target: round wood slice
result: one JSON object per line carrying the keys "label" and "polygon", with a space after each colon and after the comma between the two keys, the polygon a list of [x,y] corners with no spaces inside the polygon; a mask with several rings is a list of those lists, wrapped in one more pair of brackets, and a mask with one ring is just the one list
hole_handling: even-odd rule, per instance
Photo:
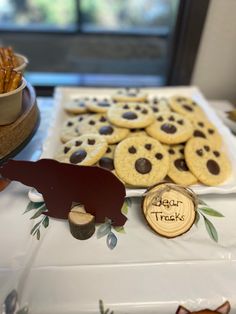
{"label": "round wood slice", "polygon": [[143,198],[142,207],[144,215],[150,227],[158,234],[167,238],[173,238],[181,235],[187,232],[191,228],[194,223],[196,216],[196,205],[191,197],[188,197],[188,194],[180,189],[176,190],[174,187],[174,184],[163,183],[152,187],[145,193],[145,197]]}
{"label": "round wood slice", "polygon": [[77,211],[71,211],[68,216],[69,224],[71,233],[76,239],[85,240],[89,238],[94,234],[95,230],[95,217],[92,215],[88,213],[80,212],[76,210]]}
{"label": "round wood slice", "polygon": [[0,126],[0,164],[6,160],[15,156],[29,141],[37,129],[39,124],[39,111],[37,105],[35,92],[32,86],[28,82],[26,87],[23,91],[22,98],[22,109],[21,114],[17,120],[11,124],[4,126]]}

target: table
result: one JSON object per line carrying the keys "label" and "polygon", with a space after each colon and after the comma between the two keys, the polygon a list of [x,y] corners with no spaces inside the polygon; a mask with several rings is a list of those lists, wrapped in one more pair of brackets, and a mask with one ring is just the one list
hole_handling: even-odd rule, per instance
{"label": "table", "polygon": [[[128,212],[128,221],[125,227],[126,234],[117,234],[118,242],[117,246],[113,251],[107,248],[105,238],[98,239],[94,236],[86,241],[79,241],[73,238],[69,231],[67,222],[54,219],[50,219],[49,228],[42,230],[40,242],[29,234],[36,221],[29,219],[33,213],[22,214],[29,201],[27,196],[28,188],[19,183],[13,182],[0,196],[0,303],[2,304],[7,294],[14,289],[17,289],[19,306],[28,305],[29,313],[38,314],[71,314],[98,313],[98,300],[102,299],[106,306],[118,313],[174,313],[180,303],[193,310],[207,307],[216,308],[227,299],[231,302],[232,309],[230,313],[236,313],[236,194],[226,195],[207,195],[202,198],[208,205],[224,214],[226,218],[210,218],[214,223],[219,235],[219,244],[213,242],[207,234],[202,220],[197,227],[193,227],[190,232],[178,238],[171,240],[158,237],[146,226],[140,212],[140,199],[132,199],[132,205]],[[42,140],[46,135],[47,128],[52,112],[52,98],[39,98],[39,105],[41,112],[41,126],[31,141],[17,157],[17,159],[37,160],[40,156]],[[211,103],[216,106],[216,102]]]}

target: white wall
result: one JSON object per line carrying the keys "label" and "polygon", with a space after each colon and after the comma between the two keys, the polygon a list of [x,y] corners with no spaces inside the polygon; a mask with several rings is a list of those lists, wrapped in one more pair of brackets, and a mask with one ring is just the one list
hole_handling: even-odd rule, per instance
{"label": "white wall", "polygon": [[236,0],[211,0],[207,16],[200,46],[192,78],[192,84],[199,86],[202,91],[208,98],[215,99],[228,99],[236,102]]}

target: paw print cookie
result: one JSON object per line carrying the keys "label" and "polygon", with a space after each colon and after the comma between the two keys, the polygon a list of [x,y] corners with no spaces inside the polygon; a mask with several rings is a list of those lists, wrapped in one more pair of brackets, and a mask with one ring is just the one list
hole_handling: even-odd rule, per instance
{"label": "paw print cookie", "polygon": [[128,138],[119,143],[116,148],[115,152],[114,161],[116,172],[119,178],[126,183],[132,186],[141,187],[147,187],[156,183],[162,180],[166,175],[168,171],[169,165],[169,158],[168,154],[161,144],[157,140],[147,137],[143,137],[134,137]]}
{"label": "paw print cookie", "polygon": [[116,147],[116,145],[109,145],[107,149],[105,154],[101,157],[97,163],[97,166],[101,167],[108,170],[113,171],[115,170],[114,165],[114,155]]}
{"label": "paw print cookie", "polygon": [[103,114],[96,114],[91,116],[90,116],[81,123],[77,128],[80,134],[84,134],[91,133],[98,134],[102,136],[107,140],[108,144],[112,144],[120,142],[122,140],[127,137],[129,133],[129,129],[125,128],[121,128],[111,124],[107,119],[105,115]]}
{"label": "paw print cookie", "polygon": [[160,113],[161,112],[169,112],[171,111],[168,99],[163,97],[161,98],[155,97],[151,99],[150,99],[149,103],[150,103],[152,109],[155,115]]}
{"label": "paw print cookie", "polygon": [[196,183],[197,179],[192,173],[189,169],[186,163],[184,154],[184,150],[185,146],[183,144],[179,144],[177,145],[167,146],[166,148],[169,154],[170,162],[170,164],[168,174],[169,178],[170,178],[176,183],[181,185],[188,186]]}
{"label": "paw print cookie", "polygon": [[201,117],[205,118],[205,115],[203,111],[197,103],[193,100],[189,98],[182,96],[174,96],[170,98],[170,106],[172,110],[182,115],[183,115],[192,121],[197,117]]}
{"label": "paw print cookie", "polygon": [[90,98],[81,98],[77,97],[79,98],[74,98],[69,101],[65,104],[64,108],[67,113],[73,114],[77,114],[86,113],[87,111],[87,109],[86,104],[89,99]]}
{"label": "paw print cookie", "polygon": [[199,181],[206,185],[212,186],[217,185],[224,182],[229,176],[231,172],[231,168],[230,163],[224,152],[220,150],[209,141],[205,139],[199,138],[191,138],[187,143],[185,149],[185,154],[186,162],[189,168],[193,174],[197,177]]}
{"label": "paw print cookie", "polygon": [[113,104],[112,100],[108,98],[104,97],[105,98],[98,98],[96,97],[92,99],[90,100],[92,101],[88,101],[86,105],[89,111],[97,113],[106,113],[108,110]]}
{"label": "paw print cookie", "polygon": [[82,120],[85,118],[82,114],[80,118],[80,116],[78,117],[68,118],[64,123],[61,130],[60,138],[62,142],[63,143],[64,143],[70,140],[75,137],[79,136],[79,133],[77,129],[78,124],[80,119]]}
{"label": "paw print cookie", "polygon": [[204,138],[208,140],[218,147],[221,147],[222,143],[222,139],[221,136],[215,126],[207,120],[205,119],[195,119],[193,122],[194,129],[193,136],[196,137]]}
{"label": "paw print cookie", "polygon": [[158,140],[163,143],[170,144],[175,144],[182,143],[188,140],[192,135],[193,131],[193,127],[190,121],[184,117],[176,113],[169,112],[171,113],[161,113],[156,116],[155,122],[146,128],[146,132],[152,137]]}
{"label": "paw print cookie", "polygon": [[108,116],[109,121],[115,125],[126,128],[143,128],[149,125],[154,121],[155,117],[149,105],[141,103],[119,103],[109,109],[107,113],[107,118]]}
{"label": "paw print cookie", "polygon": [[116,102],[146,102],[147,100],[147,94],[142,92],[137,88],[125,88],[127,89],[118,90],[115,95],[112,96],[112,99]]}
{"label": "paw print cookie", "polygon": [[96,113],[98,114],[88,114],[85,119],[84,119],[79,123],[78,127],[78,131],[80,134],[93,133],[97,133],[97,130],[98,126],[103,125],[103,124],[108,122],[108,120],[106,116],[106,114],[100,114]]}
{"label": "paw print cookie", "polygon": [[61,162],[74,164],[77,165],[94,165],[105,153],[107,149],[108,145],[104,138],[96,134],[86,134],[73,139],[70,141],[64,144],[60,152],[55,159]]}

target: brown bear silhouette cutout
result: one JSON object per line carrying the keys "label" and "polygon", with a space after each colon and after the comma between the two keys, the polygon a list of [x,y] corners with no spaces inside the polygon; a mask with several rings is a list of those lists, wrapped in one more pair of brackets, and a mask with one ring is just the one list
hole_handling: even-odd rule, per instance
{"label": "brown bear silhouette cutout", "polygon": [[73,202],[83,204],[87,212],[95,216],[96,223],[103,223],[106,217],[112,220],[113,226],[120,226],[124,225],[127,219],[121,212],[122,207],[126,193],[124,185],[121,182],[114,174],[107,170],[97,167],[80,166],[76,165],[61,163],[51,159],[42,159],[35,162],[9,160],[0,167],[0,174],[5,178],[12,180],[18,181],[28,186],[33,187],[42,194],[48,211],[44,214],[56,218],[67,219]]}
{"label": "brown bear silhouette cutout", "polygon": [[199,311],[193,312],[190,311],[182,306],[179,306],[176,312],[176,314],[228,314],[230,312],[231,306],[230,308],[230,303],[227,301],[215,310],[211,310],[207,309]]}

